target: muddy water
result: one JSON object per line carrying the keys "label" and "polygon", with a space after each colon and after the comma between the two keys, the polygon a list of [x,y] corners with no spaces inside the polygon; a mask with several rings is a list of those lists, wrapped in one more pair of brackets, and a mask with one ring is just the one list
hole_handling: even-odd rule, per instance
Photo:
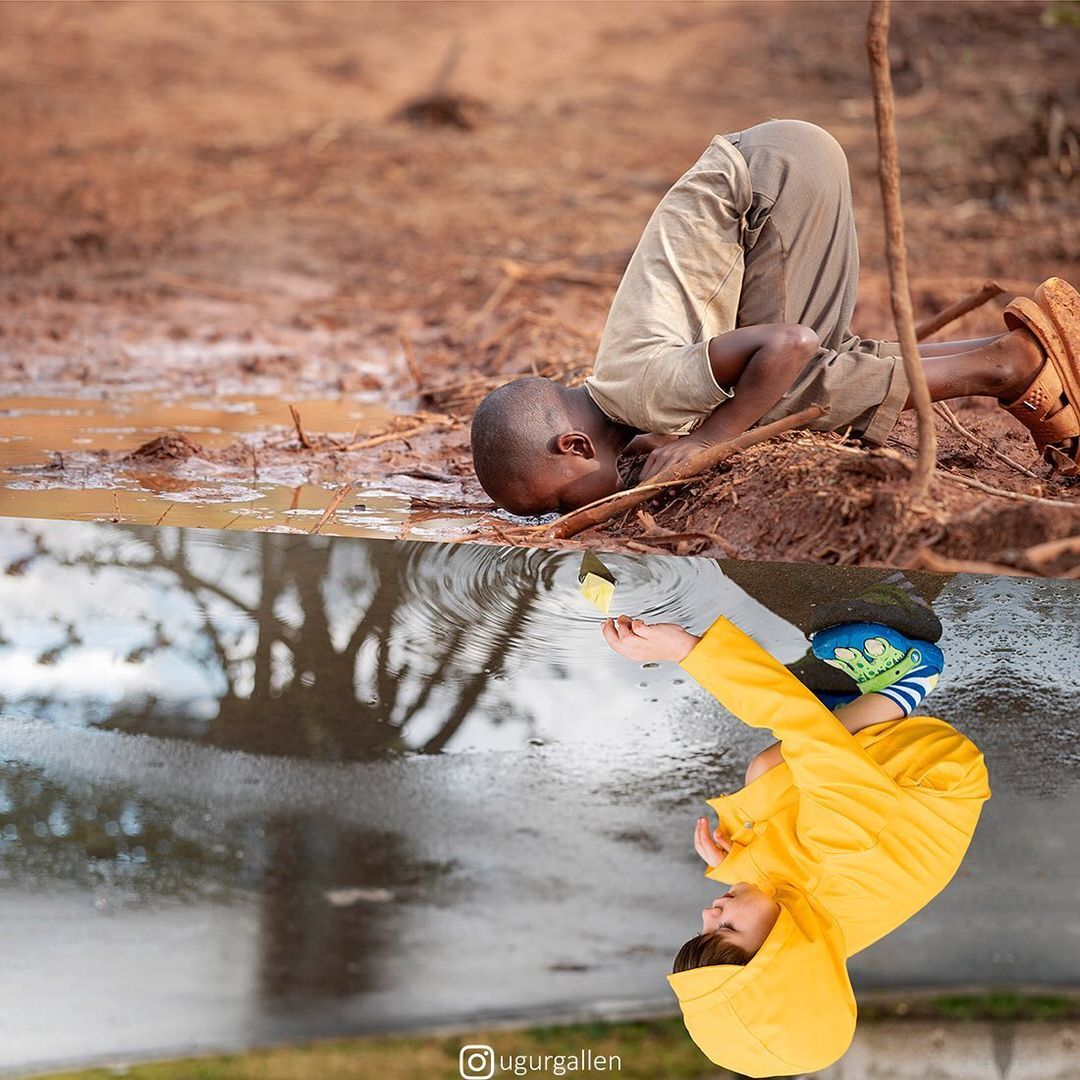
{"label": "muddy water", "polygon": [[[690,848],[690,828],[703,798],[737,784],[746,760],[762,742],[671,668],[634,665],[612,654],[598,638],[599,615],[577,595],[575,554],[382,541],[7,520],[0,528],[0,917],[5,928],[5,979],[0,981],[0,1067],[11,1069],[238,1046],[319,1035],[559,1015],[614,1015],[672,1006],[662,976],[711,891]],[[958,880],[914,921],[852,961],[858,987],[1076,982],[1080,964],[1077,732],[1080,625],[1075,585],[960,576],[920,581],[937,595],[949,664],[934,710],[965,729],[987,753],[995,793]],[[723,611],[788,662],[806,648],[800,625],[811,601],[856,589],[873,572],[612,557],[619,607],[701,628]]]}
{"label": "muddy water", "polygon": [[[251,466],[217,466],[197,459],[194,465],[121,462],[119,458],[151,440],[171,432],[180,432],[202,447],[219,448],[256,436],[280,434],[281,444],[296,440],[287,402],[275,397],[170,397],[146,393],[118,395],[98,400],[81,397],[0,397],[0,514],[11,516],[241,530],[311,531],[334,496],[335,486],[313,481],[301,458],[293,465],[260,463],[253,455]],[[428,514],[412,525],[412,495],[447,496],[446,484],[431,486],[403,476],[388,484],[361,485],[323,530],[337,535],[443,537],[463,531],[463,518]],[[377,405],[345,400],[304,400],[298,402],[306,429],[346,439],[359,428],[364,431],[386,422],[393,414]]]}

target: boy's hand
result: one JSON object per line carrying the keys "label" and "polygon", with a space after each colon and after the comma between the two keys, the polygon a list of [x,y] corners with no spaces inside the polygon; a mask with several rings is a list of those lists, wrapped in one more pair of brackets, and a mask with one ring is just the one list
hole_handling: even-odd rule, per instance
{"label": "boy's hand", "polygon": [[651,451],[643,466],[638,483],[643,483],[684,462],[695,454],[707,448],[711,443],[688,435],[679,438],[675,441]]}
{"label": "boy's hand", "polygon": [[719,827],[710,834],[706,817],[701,817],[696,821],[694,837],[694,847],[699,856],[711,867],[718,866],[724,860],[731,849],[732,843],[725,833]]}
{"label": "boy's hand", "polygon": [[628,659],[641,662],[663,660],[669,660],[679,664],[686,657],[700,639],[674,623],[649,624],[641,620],[621,615],[616,619],[607,619],[602,625],[603,636],[612,649]]}

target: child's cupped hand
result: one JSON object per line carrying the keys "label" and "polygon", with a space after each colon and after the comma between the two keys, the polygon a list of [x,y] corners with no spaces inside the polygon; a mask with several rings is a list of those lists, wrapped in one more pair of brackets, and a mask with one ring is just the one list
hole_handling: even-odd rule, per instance
{"label": "child's cupped hand", "polygon": [[710,833],[707,820],[704,816],[696,821],[694,837],[694,847],[699,856],[711,867],[718,866],[724,860],[731,849],[732,845],[730,838],[719,827]]}
{"label": "child's cupped hand", "polygon": [[650,623],[621,614],[617,618],[605,620],[602,626],[603,636],[612,649],[628,659],[641,662],[667,660],[679,663],[686,657],[700,639],[674,623]]}

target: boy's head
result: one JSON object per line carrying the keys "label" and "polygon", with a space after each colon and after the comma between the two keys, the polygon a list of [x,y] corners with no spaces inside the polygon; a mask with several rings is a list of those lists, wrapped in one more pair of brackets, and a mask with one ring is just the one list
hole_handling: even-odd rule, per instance
{"label": "boy's head", "polygon": [[780,913],[780,905],[762,890],[749,883],[738,883],[702,911],[702,932],[683,945],[674,959],[673,974],[701,967],[725,965],[746,966],[759,950],[776,923]]}
{"label": "boy's head", "polygon": [[613,493],[621,487],[616,459],[631,433],[606,417],[582,389],[571,389],[544,377],[528,377],[503,385],[490,392],[479,405],[472,420],[471,441],[475,472],[483,488],[496,504],[514,514],[533,515],[556,511],[566,512]]}

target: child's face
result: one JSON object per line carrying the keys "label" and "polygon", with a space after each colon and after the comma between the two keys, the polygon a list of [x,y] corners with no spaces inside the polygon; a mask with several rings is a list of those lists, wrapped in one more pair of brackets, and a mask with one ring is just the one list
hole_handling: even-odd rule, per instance
{"label": "child's face", "polygon": [[575,453],[561,452],[548,456],[542,470],[538,470],[527,492],[516,492],[513,506],[506,502],[501,504],[512,513],[531,515],[553,512],[565,513],[611,494],[623,486],[616,466],[617,455],[602,451],[586,457]]}
{"label": "child's face", "polygon": [[738,946],[750,953],[756,953],[768,936],[776,922],[780,912],[778,903],[757,887],[748,883],[740,883],[732,886],[728,893],[714,900],[713,904],[702,912],[702,932],[706,934],[720,932],[726,941]]}
{"label": "child's face", "polygon": [[616,455],[604,454],[589,459],[568,456],[563,458],[562,476],[555,495],[558,501],[557,509],[564,513],[576,509],[596,500],[612,494],[621,488],[622,484],[616,465]]}

